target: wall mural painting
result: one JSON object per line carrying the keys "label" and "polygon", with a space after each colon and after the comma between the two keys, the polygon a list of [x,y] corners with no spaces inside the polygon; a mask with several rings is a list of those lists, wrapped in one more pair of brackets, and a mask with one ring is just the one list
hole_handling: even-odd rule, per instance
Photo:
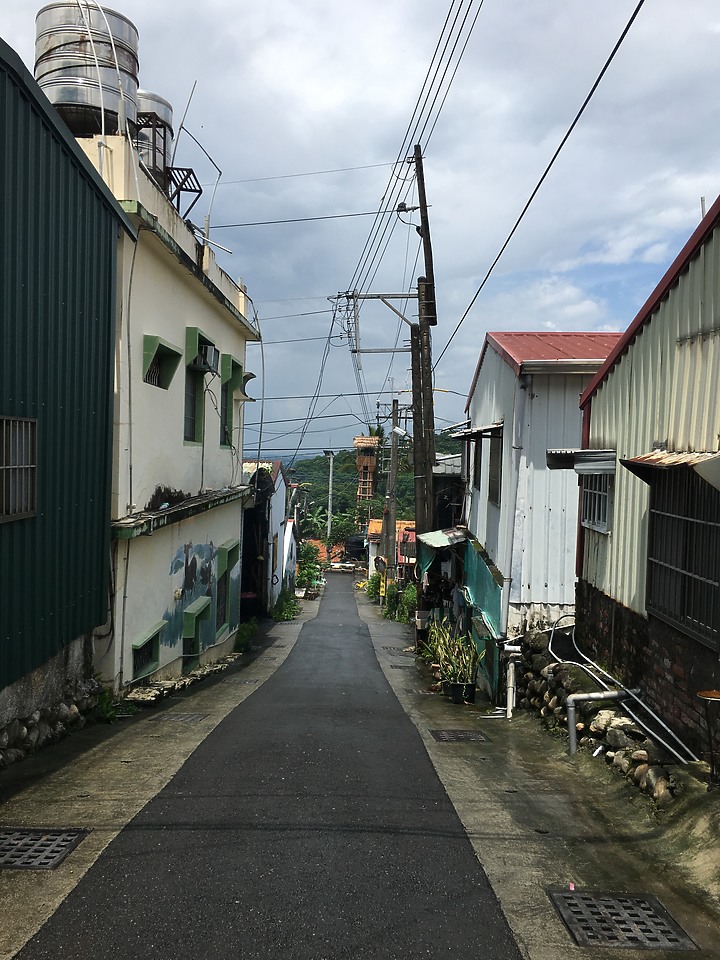
{"label": "wall mural painting", "polygon": [[[216,642],[217,584],[217,549],[212,540],[206,543],[187,542],[177,550],[171,561],[168,572],[171,582],[172,605],[166,608],[163,617],[168,624],[162,633],[162,645],[169,648],[182,647],[183,615],[188,606],[201,597],[211,598],[211,612],[207,619],[199,621],[200,650],[204,650]],[[229,573],[228,615],[230,633],[239,625],[240,564],[236,563]]]}
{"label": "wall mural painting", "polygon": [[194,544],[190,541],[178,549],[170,564],[169,573],[172,583],[173,607],[166,610],[163,616],[168,622],[168,626],[163,632],[163,644],[172,648],[182,641],[183,621],[183,613],[188,606],[201,597],[210,597],[212,604],[210,618],[199,621],[200,633],[200,646],[203,651],[215,641],[215,605],[216,579],[215,575],[217,551],[212,540],[207,543]]}

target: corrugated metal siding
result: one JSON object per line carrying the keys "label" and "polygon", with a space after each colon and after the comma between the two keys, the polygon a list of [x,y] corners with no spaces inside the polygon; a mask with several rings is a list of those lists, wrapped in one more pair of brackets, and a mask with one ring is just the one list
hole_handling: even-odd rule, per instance
{"label": "corrugated metal siding", "polygon": [[[604,382],[591,402],[590,447],[617,449],[618,457],[629,458],[650,452],[654,442],[666,442],[669,451],[718,451],[720,435],[720,404],[717,397],[720,380],[720,319],[717,312],[720,295],[720,238],[717,228]],[[615,481],[613,530],[608,536],[586,531],[585,540],[584,576],[590,583],[637,612],[645,614],[648,487],[627,470],[619,466]]]}
{"label": "corrugated metal siding", "polygon": [[117,218],[64,141],[37,106],[35,90],[17,77],[0,55],[0,185],[3,215],[0,225],[0,296],[4,363],[0,393],[0,414],[37,418],[38,464],[37,517],[0,524],[0,689],[44,662],[75,638],[107,620],[109,561],[109,516],[113,329]]}
{"label": "corrugated metal siding", "polygon": [[[518,494],[518,522],[523,526],[516,535],[514,549],[520,555],[514,558],[511,600],[525,603],[574,604],[578,484],[574,471],[546,469],[546,450],[579,447],[581,434],[581,416],[578,404],[580,393],[589,380],[589,376],[539,376],[535,375],[529,388],[532,395],[527,407],[523,457],[521,471],[526,474],[523,501]],[[514,570],[520,566],[517,578]]]}

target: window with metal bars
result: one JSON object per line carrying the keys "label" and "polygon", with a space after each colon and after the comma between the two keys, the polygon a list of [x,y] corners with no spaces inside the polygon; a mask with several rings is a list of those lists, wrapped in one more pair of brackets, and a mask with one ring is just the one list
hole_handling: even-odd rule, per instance
{"label": "window with metal bars", "polygon": [[159,660],[160,631],[165,624],[163,623],[148,635],[147,639],[140,643],[133,645],[132,658],[133,679],[138,679],[147,675],[157,668]]}
{"label": "window with metal bars", "polygon": [[649,612],[668,622],[715,650],[720,650],[720,492],[687,467],[655,471],[651,483],[648,542],[647,608]]}
{"label": "window with metal bars", "polygon": [[605,534],[611,529],[611,506],[612,474],[583,474],[582,479],[581,520],[582,526]]}
{"label": "window with metal bars", "polygon": [[161,370],[160,354],[156,353],[151,362],[144,377],[144,382],[154,386],[160,386]]}
{"label": "window with metal bars", "polygon": [[203,374],[199,371],[190,367],[186,367],[184,421],[184,440],[199,443],[202,439],[202,434],[204,403],[203,387],[204,383]]}
{"label": "window with metal bars", "polygon": [[0,523],[34,516],[36,512],[37,488],[37,421],[33,419],[8,417],[0,417]]}
{"label": "window with metal bars", "polygon": [[481,477],[482,455],[482,437],[478,437],[474,440],[473,447],[473,487],[479,490],[481,489]]}
{"label": "window with metal bars", "polygon": [[490,436],[490,444],[488,470],[488,500],[499,507],[501,503],[502,481],[502,436]]}
{"label": "window with metal bars", "polygon": [[223,446],[232,446],[232,423],[231,419],[232,407],[231,409],[232,397],[230,391],[230,384],[227,382],[221,385],[220,400],[220,444]]}

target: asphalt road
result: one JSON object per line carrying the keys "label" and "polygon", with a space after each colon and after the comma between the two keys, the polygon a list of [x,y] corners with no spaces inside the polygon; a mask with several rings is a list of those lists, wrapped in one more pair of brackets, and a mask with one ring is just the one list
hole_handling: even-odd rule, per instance
{"label": "asphalt road", "polygon": [[494,893],[411,719],[405,714],[379,666],[367,627],[358,616],[351,577],[330,577],[317,618],[306,623],[289,655],[273,674],[214,728],[166,785],[113,840],[38,933],[17,954],[18,960],[166,958],[170,960],[284,958],[311,960],[442,957],[505,960],[521,956]]}

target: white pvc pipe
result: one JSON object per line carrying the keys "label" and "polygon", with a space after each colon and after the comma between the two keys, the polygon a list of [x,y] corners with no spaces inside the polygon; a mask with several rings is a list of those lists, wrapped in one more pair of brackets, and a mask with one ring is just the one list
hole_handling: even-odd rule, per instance
{"label": "white pvc pipe", "polygon": [[580,702],[613,701],[624,699],[636,694],[640,691],[618,690],[620,691],[607,691],[587,693],[578,693],[569,695],[566,702],[569,740],[569,755],[573,756],[577,750],[576,704]]}

